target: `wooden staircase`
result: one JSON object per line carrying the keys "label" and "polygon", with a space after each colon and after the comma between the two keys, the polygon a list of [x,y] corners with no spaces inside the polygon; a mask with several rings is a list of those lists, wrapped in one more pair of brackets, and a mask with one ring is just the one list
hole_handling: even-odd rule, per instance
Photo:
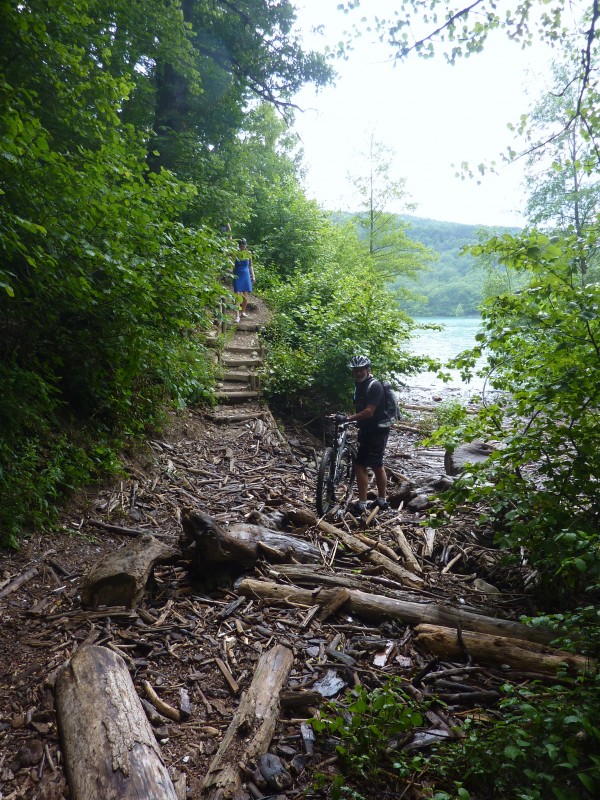
{"label": "wooden staircase", "polygon": [[242,401],[260,398],[260,382],[259,373],[264,360],[264,350],[259,339],[260,325],[252,321],[252,311],[249,316],[239,323],[230,322],[223,325],[223,332],[233,329],[234,334],[218,358],[223,370],[222,377],[217,387],[216,396],[221,403],[236,403]]}

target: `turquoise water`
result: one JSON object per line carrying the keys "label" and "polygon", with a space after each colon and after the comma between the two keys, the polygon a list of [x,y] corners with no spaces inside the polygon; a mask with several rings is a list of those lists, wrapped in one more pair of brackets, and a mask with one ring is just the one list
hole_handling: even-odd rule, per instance
{"label": "turquoise water", "polygon": [[[418,325],[434,323],[442,326],[442,330],[417,331],[410,344],[410,350],[416,354],[430,356],[444,362],[476,344],[475,337],[480,328],[480,317],[445,317],[441,318],[415,318]],[[436,377],[435,373],[424,373],[404,379],[413,392],[425,395],[440,394],[465,397],[481,392],[483,385],[483,380],[475,376],[470,383],[466,384],[462,381],[457,370],[447,370],[452,376],[450,383],[445,383]]]}

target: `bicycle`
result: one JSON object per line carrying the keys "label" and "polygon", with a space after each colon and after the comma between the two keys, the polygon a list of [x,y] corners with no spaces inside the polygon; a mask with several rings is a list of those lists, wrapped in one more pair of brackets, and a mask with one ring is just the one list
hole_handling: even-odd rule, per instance
{"label": "bicycle", "polygon": [[324,516],[334,507],[337,511],[346,504],[351,494],[355,475],[355,468],[356,450],[353,443],[348,440],[348,429],[352,423],[338,423],[336,420],[333,438],[333,446],[327,447],[324,452],[318,470],[316,493],[316,506],[319,516]]}

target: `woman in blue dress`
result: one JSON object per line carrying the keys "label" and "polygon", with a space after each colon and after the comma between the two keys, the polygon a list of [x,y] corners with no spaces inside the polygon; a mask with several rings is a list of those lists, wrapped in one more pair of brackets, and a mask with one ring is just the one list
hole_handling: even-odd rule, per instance
{"label": "woman in blue dress", "polygon": [[251,253],[247,249],[247,244],[246,239],[239,239],[239,251],[235,260],[234,269],[233,291],[237,296],[239,305],[235,320],[236,322],[240,322],[240,317],[248,317],[246,310],[250,293],[252,293],[252,288],[255,277],[253,269]]}

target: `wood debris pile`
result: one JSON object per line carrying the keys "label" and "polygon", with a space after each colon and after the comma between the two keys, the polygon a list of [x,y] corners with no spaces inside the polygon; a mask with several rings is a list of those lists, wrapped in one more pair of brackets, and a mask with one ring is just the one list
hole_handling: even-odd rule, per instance
{"label": "wood debris pile", "polygon": [[[68,776],[72,797],[84,797],[91,768],[76,766],[77,741],[112,730],[103,779],[126,799],[131,774],[142,769],[163,789],[152,797],[305,797],[316,770],[336,770],[336,760],[307,724],[326,701],[360,685],[374,690],[396,675],[415,698],[443,700],[427,713],[424,726],[402,745],[418,749],[456,734],[465,718],[499,702],[506,680],[548,679],[564,659],[576,670],[586,666],[579,658],[551,651],[547,632],[528,629],[515,620],[526,608],[526,570],[507,572],[498,553],[476,532],[474,512],[467,512],[445,529],[434,531],[426,523],[433,485],[444,485],[443,453],[415,449],[416,434],[406,431],[392,433],[388,460],[392,509],[363,519],[319,520],[314,516],[314,487],[321,443],[300,427],[278,428],[270,412],[257,404],[242,413],[237,409],[206,415],[187,413],[173,418],[169,436],[150,442],[151,450],[131,461],[128,478],[71,508],[60,530],[51,536],[33,536],[22,551],[4,560],[0,579],[0,603],[3,619],[0,793],[3,798],[64,798]],[[102,686],[115,687],[111,704],[93,692]],[[72,676],[94,674],[84,694]],[[131,742],[144,745],[141,756]]]}

